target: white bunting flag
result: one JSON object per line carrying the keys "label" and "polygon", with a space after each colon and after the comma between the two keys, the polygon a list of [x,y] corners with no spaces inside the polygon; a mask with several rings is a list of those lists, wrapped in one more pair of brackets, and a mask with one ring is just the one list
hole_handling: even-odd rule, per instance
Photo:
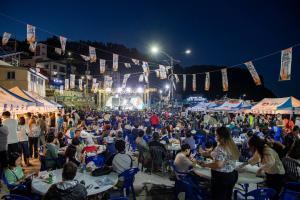
{"label": "white bunting flag", "polygon": [[178,75],[176,74],[174,74],[175,79],[176,83],[180,83],[178,82],[180,81]]}
{"label": "white bunting flag", "polygon": [[117,54],[113,54],[113,71],[117,71],[118,69],[118,61],[119,55]]}
{"label": "white bunting flag", "polygon": [[183,91],[186,91],[186,74],[183,74]]}
{"label": "white bunting flag", "polygon": [[29,24],[27,24],[27,42],[30,44],[35,42],[36,41],[35,30],[36,27]]}
{"label": "white bunting flag", "polygon": [[192,91],[195,92],[196,90],[196,74],[193,74],[192,77]]}
{"label": "white bunting flag", "polygon": [[36,50],[37,42],[32,42],[34,43],[30,43],[29,49],[31,52],[35,52]]}
{"label": "white bunting flag", "polygon": [[159,65],[160,79],[166,79],[167,78],[166,67],[163,65]]}
{"label": "white bunting flag", "polygon": [[143,62],[142,66],[143,70],[144,73],[148,74],[149,72],[149,67],[148,62],[143,61],[142,64]]}
{"label": "white bunting flag", "polygon": [[132,59],[132,61],[135,65],[139,65],[139,60],[136,59]]}
{"label": "white bunting flag", "polygon": [[99,82],[95,83],[95,86],[93,92],[96,93],[97,93],[97,92],[99,88],[99,83],[97,83]]}
{"label": "white bunting flag", "polygon": [[207,91],[209,91],[210,87],[210,73],[208,72],[204,73],[206,74],[205,81],[205,86],[204,90]]}
{"label": "white bunting flag", "polygon": [[60,85],[60,95],[63,95],[64,87],[64,85]]}
{"label": "white bunting flag", "polygon": [[279,81],[291,80],[291,71],[292,55],[292,47],[281,51],[281,65],[280,72]]}
{"label": "white bunting flag", "polygon": [[65,50],[67,38],[66,38],[62,36],[60,36],[61,50],[63,55],[65,52]]}
{"label": "white bunting flag", "polygon": [[143,82],[144,80],[144,74],[141,74],[139,77],[139,82]]}
{"label": "white bunting flag", "polygon": [[104,88],[111,88],[113,83],[112,77],[108,76],[104,76]]}
{"label": "white bunting flag", "polygon": [[92,80],[92,90],[94,90],[97,82],[97,80],[98,79],[94,78]]}
{"label": "white bunting flag", "polygon": [[91,63],[96,62],[97,58],[96,55],[96,49],[94,47],[90,46],[89,47],[89,53],[90,61]]}
{"label": "white bunting flag", "polygon": [[160,76],[160,72],[158,68],[156,71],[155,69],[156,77],[159,78]]}
{"label": "white bunting flag", "polygon": [[89,56],[81,55],[79,56],[83,57],[81,58],[87,62],[88,61],[90,61],[90,57]]}
{"label": "white bunting flag", "polygon": [[80,90],[82,91],[83,89],[83,87],[82,82],[83,84],[82,80],[83,79],[78,79],[79,89]]}
{"label": "white bunting flag", "polygon": [[11,34],[6,32],[3,33],[2,41],[2,45],[5,46],[8,42],[11,36]]}
{"label": "white bunting flag", "polygon": [[127,80],[129,79],[130,75],[131,74],[124,74],[124,76],[122,84],[122,88],[126,88]]}
{"label": "white bunting flag", "polygon": [[225,68],[221,70],[222,76],[222,82],[223,90],[224,92],[228,91],[228,84],[227,69]]}
{"label": "white bunting flag", "polygon": [[105,73],[105,69],[106,67],[105,68],[106,62],[106,60],[102,59],[101,58],[99,62],[100,64],[100,72],[101,74]]}
{"label": "white bunting flag", "polygon": [[124,66],[127,68],[131,68],[131,67],[130,63],[124,63]]}
{"label": "white bunting flag", "polygon": [[259,76],[252,62],[250,61],[245,63],[244,63],[248,69],[255,83],[255,85],[261,85],[261,81]]}
{"label": "white bunting flag", "polygon": [[55,53],[59,55],[63,54],[62,53],[62,52],[61,48],[55,48]]}
{"label": "white bunting flag", "polygon": [[68,90],[69,88],[69,79],[65,79],[65,90]]}
{"label": "white bunting flag", "polygon": [[149,83],[148,74],[144,74],[144,77],[145,83],[149,84],[147,83]]}
{"label": "white bunting flag", "polygon": [[75,87],[75,74],[70,74],[70,89],[76,88]]}

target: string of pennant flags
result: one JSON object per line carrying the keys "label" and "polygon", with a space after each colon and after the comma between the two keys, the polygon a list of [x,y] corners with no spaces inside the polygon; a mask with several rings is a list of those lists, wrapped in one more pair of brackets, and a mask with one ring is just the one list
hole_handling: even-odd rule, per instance
{"label": "string of pennant flags", "polygon": [[[134,74],[139,74],[138,82],[142,82],[149,83],[149,74],[152,72],[156,72],[156,77],[163,80],[168,78],[168,72],[173,66],[167,66],[156,63],[144,61],[117,54],[109,51],[93,47],[88,45],[89,55],[85,55],[79,54],[84,61],[93,63],[97,62],[97,56],[96,49],[106,53],[112,54],[112,60],[106,60],[99,57],[99,64],[100,74],[104,76],[104,88],[111,88],[113,82],[112,77],[105,75],[107,64],[107,62],[112,62],[112,70],[116,72],[119,68],[119,63],[123,63],[126,68],[131,68],[131,65],[135,65],[142,66],[143,71],[138,73],[124,74],[122,84],[122,88],[125,88],[129,77]],[[173,74],[176,83],[180,83],[179,76],[182,76],[182,87],[184,92],[186,89],[186,79],[188,75],[192,75],[192,91],[196,92],[196,79],[198,74],[205,74],[205,79],[204,90],[209,92],[210,86],[210,73],[221,72],[222,78],[222,87],[224,92],[227,92],[229,89],[227,69],[237,67],[243,65],[247,68],[256,86],[261,85],[261,81],[253,63],[253,62],[276,54],[280,52],[281,54],[281,63],[280,68],[279,81],[286,81],[291,79],[292,52],[294,47],[300,46],[300,44],[296,44],[284,50],[277,51],[267,55],[253,59],[249,61],[221,69],[198,73],[190,74]],[[0,12],[0,15],[7,17],[20,23],[26,24],[27,33],[26,38],[30,51],[35,52],[37,44],[36,33],[37,27],[15,19]],[[70,41],[66,37],[55,34],[43,29],[37,28],[43,31],[59,37],[61,47],[53,47],[55,52],[60,55],[65,55],[67,40]],[[69,79],[65,79],[65,83],[64,90],[75,88],[75,75],[71,74]],[[4,31],[2,39],[2,45],[5,46],[8,42],[12,34]],[[96,91],[100,85],[94,77],[92,83],[92,90]],[[123,57],[129,59],[129,62],[120,62],[118,57]],[[83,90],[82,84],[83,84],[82,79],[78,79],[79,89]],[[159,68],[150,70],[149,65],[158,67]],[[175,82],[172,87],[176,90]],[[64,88],[60,88],[61,91]]]}

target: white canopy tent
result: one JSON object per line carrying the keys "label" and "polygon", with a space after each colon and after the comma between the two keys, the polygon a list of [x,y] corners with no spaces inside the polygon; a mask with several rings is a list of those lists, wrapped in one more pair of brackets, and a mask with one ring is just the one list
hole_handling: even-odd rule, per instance
{"label": "white canopy tent", "polygon": [[286,97],[282,98],[265,98],[259,102],[248,111],[250,112],[264,114],[291,114],[295,111],[297,111],[297,108],[300,107],[300,100],[297,99],[293,97]]}
{"label": "white canopy tent", "polygon": [[28,108],[31,106],[34,106],[35,104],[34,102],[27,99],[23,98],[0,86],[0,112],[9,111],[10,111],[15,114],[19,114],[28,112]]}

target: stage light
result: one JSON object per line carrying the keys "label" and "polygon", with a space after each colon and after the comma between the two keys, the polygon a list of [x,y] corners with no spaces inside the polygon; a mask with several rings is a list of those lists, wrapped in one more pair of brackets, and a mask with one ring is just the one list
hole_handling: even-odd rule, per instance
{"label": "stage light", "polygon": [[120,86],[117,90],[118,93],[121,93],[122,92],[122,88]]}
{"label": "stage light", "polygon": [[107,88],[104,90],[108,93],[112,92],[111,91],[111,88]]}
{"label": "stage light", "polygon": [[129,88],[126,88],[126,92],[129,93],[131,93],[131,88],[127,87]]}
{"label": "stage light", "polygon": [[137,93],[143,93],[143,88],[139,87],[138,89],[137,87]]}

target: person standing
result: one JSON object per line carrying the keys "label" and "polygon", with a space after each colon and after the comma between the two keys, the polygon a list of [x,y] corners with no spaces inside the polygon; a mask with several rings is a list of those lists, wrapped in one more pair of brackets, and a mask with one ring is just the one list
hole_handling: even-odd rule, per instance
{"label": "person standing", "polygon": [[11,113],[8,111],[6,111],[2,113],[2,116],[4,120],[2,121],[3,125],[7,127],[8,129],[9,135],[8,133],[7,142],[8,146],[7,147],[7,151],[8,155],[12,153],[17,152],[18,154],[19,150],[18,140],[17,133],[17,128],[18,124],[17,120],[9,118],[11,117]]}
{"label": "person standing", "polygon": [[32,158],[34,155],[34,158],[38,158],[38,142],[41,130],[39,124],[38,124],[35,116],[33,116],[30,121],[29,124],[29,130],[30,128],[29,137],[29,141],[30,157]]}
{"label": "person standing", "polygon": [[47,126],[45,116],[43,116],[40,114],[39,113],[37,122],[40,128],[40,144],[43,145],[46,143],[45,138],[46,138],[47,130]]}
{"label": "person standing", "polygon": [[259,176],[263,171],[266,175],[266,181],[267,187],[272,188],[277,191],[277,197],[274,199],[277,199],[282,187],[283,187],[284,183],[284,178],[285,170],[283,165],[277,153],[265,143],[262,139],[255,135],[249,139],[248,143],[250,150],[253,154],[253,157],[249,159],[247,163],[243,164],[245,165],[249,163],[249,164],[254,165],[258,163],[260,163],[260,167],[257,173]]}
{"label": "person standing", "polygon": [[24,117],[20,117],[19,119],[19,123],[17,128],[17,132],[19,144],[21,155],[22,157],[22,153],[24,159],[25,165],[30,166],[29,159],[30,154],[29,152],[28,135],[30,131],[29,128],[28,124],[25,123],[25,119]]}
{"label": "person standing", "polygon": [[226,200],[232,200],[232,195],[233,189],[238,179],[238,172],[235,170],[236,166],[236,162],[239,158],[240,153],[237,147],[231,138],[229,130],[225,127],[221,127],[217,129],[216,134],[217,147],[211,152],[201,152],[200,151],[201,155],[208,156],[212,157],[213,161],[210,163],[206,163],[202,162],[199,164],[203,167],[211,168],[211,183],[212,199],[215,200],[223,199]]}
{"label": "person standing", "polygon": [[2,121],[0,117],[0,170],[2,170],[5,166],[6,168],[7,158],[7,138],[9,133],[8,129],[4,124],[3,126]]}

